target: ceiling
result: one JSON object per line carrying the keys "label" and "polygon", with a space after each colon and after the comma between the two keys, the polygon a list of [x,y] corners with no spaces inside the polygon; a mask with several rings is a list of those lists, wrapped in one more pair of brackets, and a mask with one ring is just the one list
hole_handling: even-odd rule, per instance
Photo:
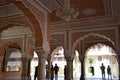
{"label": "ceiling", "polygon": [[[106,17],[111,15],[111,11],[110,7],[111,9],[110,5],[111,6],[110,2],[111,4],[110,0],[70,0],[71,2],[72,7],[76,8],[79,11],[79,15],[76,20],[96,19],[97,18]],[[51,22],[52,22],[62,21],[63,20],[58,17],[56,17],[56,10],[60,9],[61,8],[63,4],[63,0],[31,0],[45,8],[49,13],[50,11],[51,18]],[[8,4],[6,0],[0,0],[0,19],[3,18],[13,16],[19,15],[23,15],[22,11],[21,11],[13,4]],[[19,0],[21,1],[23,0]]]}
{"label": "ceiling", "polygon": [[[79,17],[78,15],[77,19],[84,20],[89,19],[93,19],[97,18],[110,16],[111,14],[110,7],[111,9],[110,5],[111,6],[110,4],[110,0],[70,0],[71,2],[72,7],[76,8],[79,12]],[[62,20],[60,18],[55,16],[56,12],[57,11],[53,11],[51,14],[52,18],[51,21],[54,22]],[[60,0],[55,0],[58,1],[60,3],[61,3]]]}

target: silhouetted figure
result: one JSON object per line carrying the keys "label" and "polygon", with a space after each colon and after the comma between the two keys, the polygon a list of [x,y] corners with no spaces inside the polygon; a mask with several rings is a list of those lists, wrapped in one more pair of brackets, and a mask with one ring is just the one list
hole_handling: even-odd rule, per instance
{"label": "silhouetted figure", "polygon": [[66,80],[66,76],[67,70],[67,66],[65,64],[64,71],[64,80]]}
{"label": "silhouetted figure", "polygon": [[108,65],[107,69],[108,79],[109,80],[109,77],[111,77],[111,80],[112,80],[111,69],[109,65]]}
{"label": "silhouetted figure", "polygon": [[48,80],[49,78],[49,68],[47,64],[46,66],[46,79]]}
{"label": "silhouetted figure", "polygon": [[59,68],[57,64],[56,63],[54,68],[55,72],[55,80],[58,80],[58,74]]}
{"label": "silhouetted figure", "polygon": [[51,80],[54,80],[54,68],[52,64],[51,66],[51,72],[50,70],[51,76]]}
{"label": "silhouetted figure", "polygon": [[38,65],[37,67],[36,65],[35,70],[34,80],[36,80],[38,73]]}
{"label": "silhouetted figure", "polygon": [[102,67],[100,67],[102,75],[102,79],[105,80],[105,65],[104,67],[103,62],[101,66]]}
{"label": "silhouetted figure", "polygon": [[94,67],[92,66],[90,67],[91,69],[92,76],[94,76]]}

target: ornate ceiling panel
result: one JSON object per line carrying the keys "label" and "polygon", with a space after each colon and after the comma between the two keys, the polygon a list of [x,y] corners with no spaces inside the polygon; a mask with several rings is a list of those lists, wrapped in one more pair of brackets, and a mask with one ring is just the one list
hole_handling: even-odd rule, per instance
{"label": "ornate ceiling panel", "polygon": [[[71,6],[75,8],[79,11],[79,17],[78,15],[77,19],[84,20],[89,19],[93,19],[102,17],[106,17],[111,15],[111,11],[110,7],[111,5],[110,4],[110,0],[70,0],[71,2]],[[61,19],[60,18],[55,16],[56,15],[56,11],[53,11],[52,15],[51,13],[52,19],[51,20],[52,22],[61,21]],[[61,0],[60,0],[56,0],[62,7],[63,3]]]}

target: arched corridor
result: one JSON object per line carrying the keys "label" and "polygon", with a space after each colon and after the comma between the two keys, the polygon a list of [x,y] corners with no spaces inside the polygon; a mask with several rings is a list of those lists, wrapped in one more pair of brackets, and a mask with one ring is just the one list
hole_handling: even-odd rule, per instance
{"label": "arched corridor", "polygon": [[[110,79],[112,76],[112,80],[120,80],[120,16],[120,0],[0,0],[0,80],[34,80],[35,71],[37,74],[37,80],[101,80],[105,75],[106,80]],[[107,75],[109,72],[109,76]],[[58,79],[57,78],[58,75]]]}

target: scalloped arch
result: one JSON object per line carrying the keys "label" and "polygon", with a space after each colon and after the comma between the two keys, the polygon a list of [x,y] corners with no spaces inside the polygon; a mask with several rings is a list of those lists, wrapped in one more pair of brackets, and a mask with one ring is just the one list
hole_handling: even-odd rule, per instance
{"label": "scalloped arch", "polygon": [[96,33],[91,33],[87,34],[81,37],[77,40],[75,42],[73,45],[72,50],[74,52],[76,45],[82,40],[84,40],[90,36],[96,36],[107,40],[108,41],[114,46],[114,42],[108,37],[107,37],[104,35],[103,35]]}
{"label": "scalloped arch", "polygon": [[108,45],[100,43],[96,44],[92,46],[87,49],[85,54],[92,48],[96,46],[100,46],[98,45],[103,46],[110,47],[111,48],[115,51],[113,48]]}
{"label": "scalloped arch", "polygon": [[33,27],[33,29],[35,36],[35,47],[42,47],[43,40],[42,37],[42,32],[39,22],[31,11],[27,8],[25,6],[22,1],[11,0],[7,0],[8,3],[14,3],[17,7],[19,9],[24,13],[24,16],[25,14],[31,23]]}
{"label": "scalloped arch", "polygon": [[[8,46],[9,48],[9,46],[17,48],[21,50],[21,48],[16,42],[10,41],[6,41],[8,42],[3,43],[0,47],[2,50],[3,51],[5,51]],[[4,55],[4,52],[0,52],[3,54],[0,54],[0,55]]]}

